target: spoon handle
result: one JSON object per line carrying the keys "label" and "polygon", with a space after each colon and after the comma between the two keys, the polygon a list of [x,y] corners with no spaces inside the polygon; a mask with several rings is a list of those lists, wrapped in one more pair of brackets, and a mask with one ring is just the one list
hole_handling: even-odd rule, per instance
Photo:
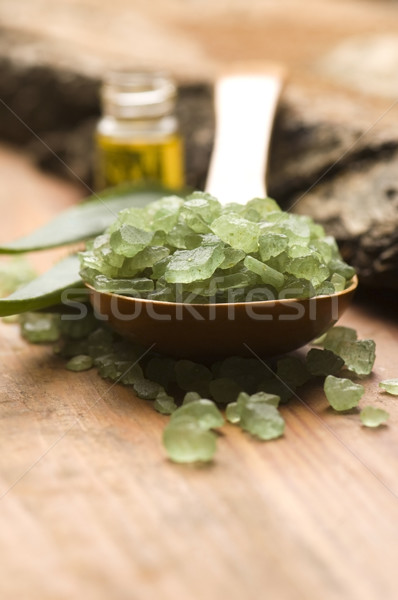
{"label": "spoon handle", "polygon": [[244,203],[255,197],[262,197],[266,196],[265,181],[268,152],[275,112],[283,81],[282,72],[274,69],[270,71],[242,72],[221,77],[215,84],[215,106],[216,126],[215,139],[206,186],[206,191],[217,197],[222,204],[230,202]]}

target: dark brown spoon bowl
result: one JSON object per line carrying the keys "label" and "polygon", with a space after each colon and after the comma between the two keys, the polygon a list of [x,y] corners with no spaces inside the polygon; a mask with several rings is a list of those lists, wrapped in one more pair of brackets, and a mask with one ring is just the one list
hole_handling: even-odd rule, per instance
{"label": "dark brown spoon bowl", "polygon": [[343,291],[330,295],[319,296],[307,299],[293,299],[239,303],[199,304],[189,304],[153,301],[97,291],[89,284],[90,300],[97,314],[117,332],[127,338],[169,356],[209,361],[231,355],[258,355],[262,357],[275,356],[299,348],[322,334],[337,322],[351,301],[358,283],[356,276],[350,286]]}

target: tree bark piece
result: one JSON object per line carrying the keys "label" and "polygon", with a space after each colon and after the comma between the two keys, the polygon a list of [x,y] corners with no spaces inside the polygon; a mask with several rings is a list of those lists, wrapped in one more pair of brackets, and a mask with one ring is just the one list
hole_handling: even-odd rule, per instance
{"label": "tree bark piece", "polygon": [[331,97],[319,95],[314,99],[302,90],[295,89],[288,92],[280,111],[271,152],[270,191],[285,207],[302,214],[309,214],[325,226],[326,231],[338,239],[344,258],[357,269],[362,285],[398,289],[398,183],[396,175],[398,167],[398,128],[395,122],[397,106],[389,102],[374,104],[362,102],[360,106],[353,98],[336,94]]}

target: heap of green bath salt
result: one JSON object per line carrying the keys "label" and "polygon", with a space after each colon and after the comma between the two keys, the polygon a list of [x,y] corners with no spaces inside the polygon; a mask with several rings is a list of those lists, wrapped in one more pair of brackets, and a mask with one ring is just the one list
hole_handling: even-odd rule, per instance
{"label": "heap of green bath salt", "polygon": [[342,260],[334,239],[326,236],[322,228],[310,218],[281,211],[275,201],[269,198],[255,198],[244,205],[232,204],[222,206],[217,199],[206,193],[196,192],[185,199],[175,196],[165,197],[142,208],[132,208],[121,211],[113,224],[104,233],[88,244],[85,252],[80,253],[82,278],[99,291],[119,294],[159,301],[197,303],[262,301],[291,298],[303,298],[334,293],[346,289],[355,271]]}
{"label": "heap of green bath salt", "polygon": [[[218,407],[225,410],[225,418],[260,440],[271,440],[284,435],[285,423],[278,406],[296,394],[296,390],[314,376],[325,376],[324,391],[331,406],[337,411],[344,412],[357,406],[364,392],[364,388],[350,380],[333,376],[344,365],[340,356],[351,343],[357,351],[352,358],[346,357],[346,365],[359,371],[368,370],[374,358],[374,345],[367,340],[358,341],[355,330],[345,327],[335,326],[314,343],[323,345],[324,349],[311,348],[305,360],[296,355],[288,355],[266,362],[261,359],[231,356],[215,363],[210,367],[187,359],[177,360],[163,356],[124,339],[100,323],[89,310],[86,316],[76,321],[65,314],[61,317],[39,313],[24,315],[25,322],[30,323],[34,341],[48,340],[48,327],[57,324],[55,331],[62,336],[55,350],[59,355],[70,359],[65,368],[75,371],[81,371],[96,367],[101,377],[130,387],[139,398],[149,401],[155,410],[171,417],[163,438],[166,453],[172,461],[180,462],[211,461],[215,453],[217,437],[213,430],[223,426],[224,419]],[[387,421],[388,415],[385,410],[368,406],[361,411],[360,418],[363,425],[374,428]],[[380,382],[380,388],[398,396],[398,378]],[[212,234],[198,233],[209,247],[213,244]],[[250,218],[256,218],[257,212],[252,204]],[[305,234],[305,229],[297,228],[296,235]]]}

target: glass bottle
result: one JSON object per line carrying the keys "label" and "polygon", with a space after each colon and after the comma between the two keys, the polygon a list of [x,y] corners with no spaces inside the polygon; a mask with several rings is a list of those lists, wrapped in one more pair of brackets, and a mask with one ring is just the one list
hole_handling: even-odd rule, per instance
{"label": "glass bottle", "polygon": [[178,125],[175,111],[176,87],[170,77],[162,73],[142,72],[113,72],[108,75],[103,84],[101,96],[103,115],[97,126],[96,139],[96,161],[95,176],[97,190],[127,182],[136,182],[157,183],[172,188],[181,188],[184,183],[183,155],[182,140],[178,132]]}

